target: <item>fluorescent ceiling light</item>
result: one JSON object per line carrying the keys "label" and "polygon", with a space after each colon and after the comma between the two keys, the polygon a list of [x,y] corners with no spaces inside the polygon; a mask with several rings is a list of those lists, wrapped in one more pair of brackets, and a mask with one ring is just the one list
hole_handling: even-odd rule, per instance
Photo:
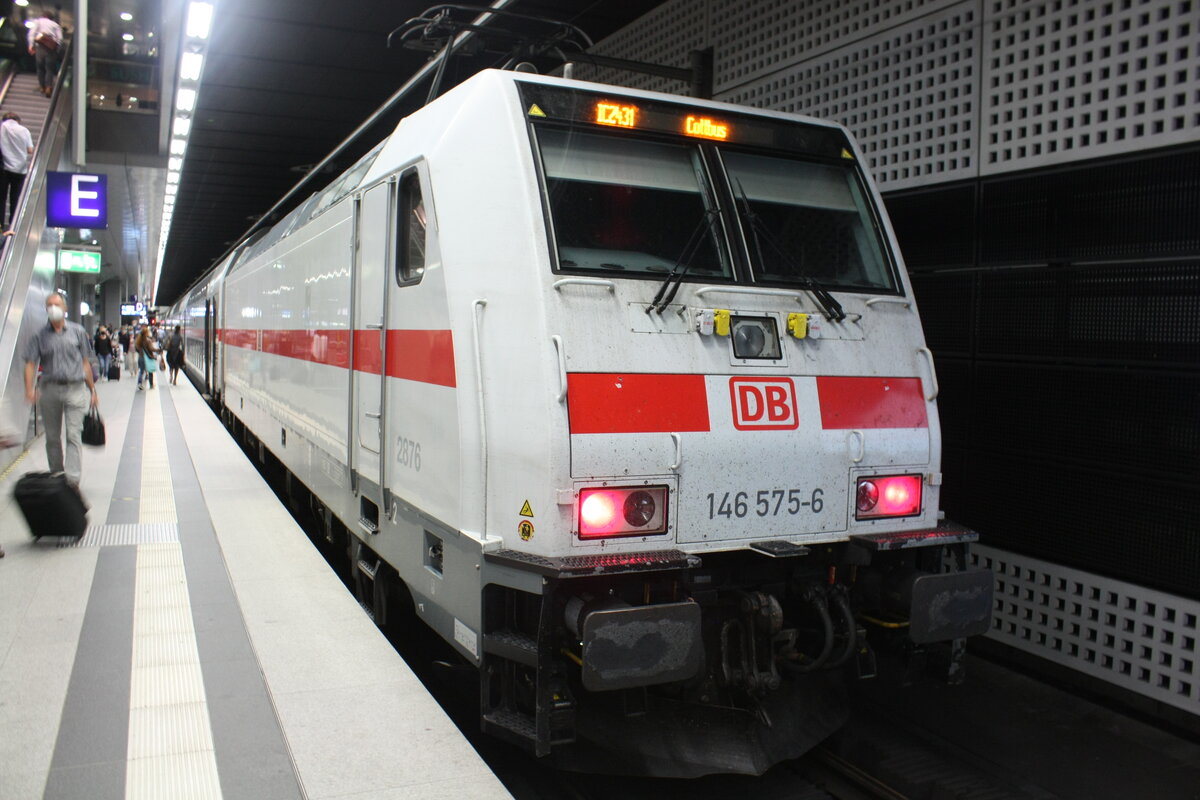
{"label": "fluorescent ceiling light", "polygon": [[195,89],[185,88],[180,88],[177,93],[176,102],[178,110],[191,111],[195,106],[197,97],[197,93]]}
{"label": "fluorescent ceiling light", "polygon": [[173,138],[170,143],[170,153],[174,155],[183,155],[186,150],[186,140],[178,138]]}
{"label": "fluorescent ceiling light", "polygon": [[133,41],[134,37],[132,33],[125,33],[122,35],[122,39],[127,42]]}
{"label": "fluorescent ceiling light", "polygon": [[174,196],[178,190],[178,186],[174,185],[168,185],[166,188],[166,196]]}
{"label": "fluorescent ceiling light", "polygon": [[190,118],[178,117],[174,120],[173,133],[178,136],[186,136],[189,134],[191,122]]}
{"label": "fluorescent ceiling light", "polygon": [[168,166],[169,170],[177,171],[181,170],[182,162],[183,159],[180,157],[174,157],[169,159]]}
{"label": "fluorescent ceiling light", "polygon": [[191,80],[195,81],[199,80],[203,65],[204,58],[202,54],[198,53],[187,52],[182,55],[180,61],[180,78],[184,80]]}
{"label": "fluorescent ceiling light", "polygon": [[132,21],[133,17],[132,13],[125,11],[127,12],[121,12],[119,16],[121,20],[126,21]]}
{"label": "fluorescent ceiling light", "polygon": [[188,37],[203,39],[208,37],[211,26],[213,7],[211,3],[193,2],[189,5],[187,18],[186,33]]}
{"label": "fluorescent ceiling light", "polygon": [[179,173],[175,172],[168,172],[166,180],[168,184],[178,184],[180,178]]}

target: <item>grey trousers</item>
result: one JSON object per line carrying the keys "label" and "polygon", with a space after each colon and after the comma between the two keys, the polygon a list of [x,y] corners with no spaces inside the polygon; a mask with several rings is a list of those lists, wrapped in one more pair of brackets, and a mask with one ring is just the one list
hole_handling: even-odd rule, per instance
{"label": "grey trousers", "polygon": [[35,45],[35,60],[39,86],[44,89],[53,87],[57,76],[58,66],[58,59],[57,54],[40,45]]}
{"label": "grey trousers", "polygon": [[[81,438],[83,419],[90,404],[90,393],[83,380],[72,383],[59,383],[43,382],[39,384],[40,398],[39,406],[45,430],[48,469],[52,472],[65,471],[69,481],[78,486],[81,475]],[[64,420],[66,425],[65,460],[64,466],[63,432]]]}

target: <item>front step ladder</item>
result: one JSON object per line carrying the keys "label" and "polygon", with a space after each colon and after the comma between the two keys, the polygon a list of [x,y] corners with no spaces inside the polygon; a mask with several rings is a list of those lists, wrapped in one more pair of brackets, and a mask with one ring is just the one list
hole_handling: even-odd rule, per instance
{"label": "front step ladder", "polygon": [[383,606],[383,589],[378,579],[383,560],[355,539],[351,549],[352,576],[356,600],[365,613],[377,626],[382,627],[385,623],[386,610]]}
{"label": "front step ladder", "polygon": [[[570,743],[575,740],[574,728],[575,716],[574,704],[567,693],[565,676],[561,675],[561,667],[550,651],[552,625],[547,608],[553,604],[544,599],[540,615],[538,640],[527,634],[511,630],[500,630],[485,634],[482,638],[481,691],[482,729],[486,732],[528,749],[540,757],[548,754],[554,745]],[[536,683],[534,690],[534,713],[528,713],[528,685],[531,671]]]}

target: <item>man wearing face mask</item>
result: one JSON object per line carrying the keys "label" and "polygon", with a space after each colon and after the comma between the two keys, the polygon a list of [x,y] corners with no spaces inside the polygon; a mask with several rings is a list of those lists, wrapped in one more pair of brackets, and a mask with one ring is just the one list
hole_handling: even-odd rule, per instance
{"label": "man wearing face mask", "polygon": [[[48,469],[52,472],[65,471],[68,481],[77,488],[81,477],[81,438],[83,418],[89,405],[97,406],[98,400],[90,359],[91,347],[86,331],[79,325],[65,319],[66,302],[62,295],[54,291],[46,300],[48,323],[33,336],[25,350],[25,386],[27,403],[38,402],[45,428]],[[39,363],[42,369],[42,378],[35,389],[35,376]],[[64,419],[66,430],[66,455],[64,466],[63,435]]]}

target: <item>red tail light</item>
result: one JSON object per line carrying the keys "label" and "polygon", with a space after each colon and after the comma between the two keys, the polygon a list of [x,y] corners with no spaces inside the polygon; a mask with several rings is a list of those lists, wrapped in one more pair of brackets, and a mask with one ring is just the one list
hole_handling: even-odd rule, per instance
{"label": "red tail light", "polygon": [[640,535],[662,534],[667,528],[668,490],[666,486],[632,487],[584,489],[580,491],[578,529],[580,538],[585,539]]}
{"label": "red tail light", "polygon": [[914,516],[920,514],[922,499],[922,475],[903,475],[860,478],[857,483],[856,494],[856,519]]}

